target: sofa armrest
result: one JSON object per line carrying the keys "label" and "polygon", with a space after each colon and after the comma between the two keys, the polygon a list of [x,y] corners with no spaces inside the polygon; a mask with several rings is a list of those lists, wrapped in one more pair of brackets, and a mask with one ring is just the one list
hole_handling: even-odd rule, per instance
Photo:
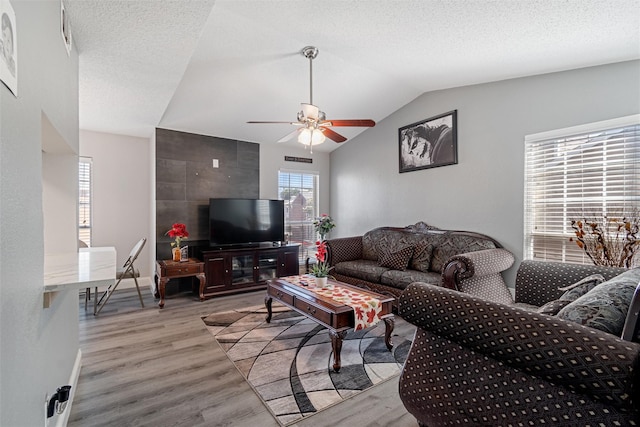
{"label": "sofa armrest", "polygon": [[445,288],[415,281],[404,290],[399,299],[398,314],[405,320],[421,328],[432,332],[459,345],[535,376],[619,408],[624,411],[630,411],[636,406],[640,407],[638,386],[640,363],[640,344],[624,341],[610,334],[550,316],[502,304],[495,303]]}
{"label": "sofa armrest", "polygon": [[362,259],[363,247],[362,236],[353,236],[355,237],[350,237],[330,239],[326,241],[328,262],[330,266],[334,266],[338,263],[348,261]]}
{"label": "sofa armrest", "polygon": [[450,258],[445,264],[442,273],[442,285],[447,288],[455,290],[460,290],[459,286],[462,280],[474,277],[479,277],[502,272],[512,266],[514,262],[514,257],[512,253],[502,248],[495,248],[470,252],[456,255]]}

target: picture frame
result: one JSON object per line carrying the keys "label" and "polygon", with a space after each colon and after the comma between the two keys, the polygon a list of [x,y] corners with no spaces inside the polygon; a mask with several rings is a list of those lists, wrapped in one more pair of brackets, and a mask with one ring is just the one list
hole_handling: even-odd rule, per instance
{"label": "picture frame", "polygon": [[407,172],[457,164],[457,109],[399,128],[399,173]]}
{"label": "picture frame", "polygon": [[185,262],[189,261],[188,250],[188,246],[186,245],[180,248],[180,262]]}
{"label": "picture frame", "polygon": [[0,0],[0,79],[4,84],[13,94],[16,98],[18,95],[18,50],[16,20],[15,12],[9,0]]}

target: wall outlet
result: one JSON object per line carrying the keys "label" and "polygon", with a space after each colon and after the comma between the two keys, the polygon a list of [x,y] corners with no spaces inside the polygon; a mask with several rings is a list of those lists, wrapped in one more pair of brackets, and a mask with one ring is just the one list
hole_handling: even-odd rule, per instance
{"label": "wall outlet", "polygon": [[219,166],[219,160],[217,159],[213,159],[212,162],[213,168],[218,168]]}

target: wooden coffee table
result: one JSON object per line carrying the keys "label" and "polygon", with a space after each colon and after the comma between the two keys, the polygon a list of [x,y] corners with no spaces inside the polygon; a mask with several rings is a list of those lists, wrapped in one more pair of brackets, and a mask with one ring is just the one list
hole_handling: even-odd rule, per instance
{"label": "wooden coffee table", "polygon": [[[287,283],[286,278],[276,278],[270,280],[267,285],[267,294],[265,298],[265,303],[268,314],[265,322],[270,323],[272,316],[272,300],[274,299],[320,324],[329,330],[334,358],[333,369],[338,373],[341,367],[340,355],[343,341],[349,329],[354,329],[355,319],[353,308],[331,298],[318,295],[306,288]],[[379,300],[382,306],[381,317],[385,324],[385,344],[390,352],[393,347],[391,337],[395,321],[392,312],[392,305],[394,298],[379,294],[333,280],[328,281],[333,284],[341,286],[362,294],[368,295]]]}

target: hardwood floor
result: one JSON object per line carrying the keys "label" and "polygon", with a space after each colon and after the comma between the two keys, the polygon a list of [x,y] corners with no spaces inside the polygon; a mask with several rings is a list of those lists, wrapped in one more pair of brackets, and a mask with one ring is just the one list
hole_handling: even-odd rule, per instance
{"label": "hardwood floor", "polygon": [[[83,363],[68,426],[245,426],[276,427],[278,423],[227,357],[204,326],[201,317],[218,311],[263,304],[264,291],[222,297],[200,302],[195,295],[184,293],[167,298],[165,308],[160,310],[150,291],[143,289],[145,308],[141,308],[135,289],[118,289],[98,317],[84,310],[84,298],[80,297],[80,343]],[[398,396],[398,382],[396,378],[299,422],[293,426],[376,426],[417,427],[417,422],[405,409]]]}

